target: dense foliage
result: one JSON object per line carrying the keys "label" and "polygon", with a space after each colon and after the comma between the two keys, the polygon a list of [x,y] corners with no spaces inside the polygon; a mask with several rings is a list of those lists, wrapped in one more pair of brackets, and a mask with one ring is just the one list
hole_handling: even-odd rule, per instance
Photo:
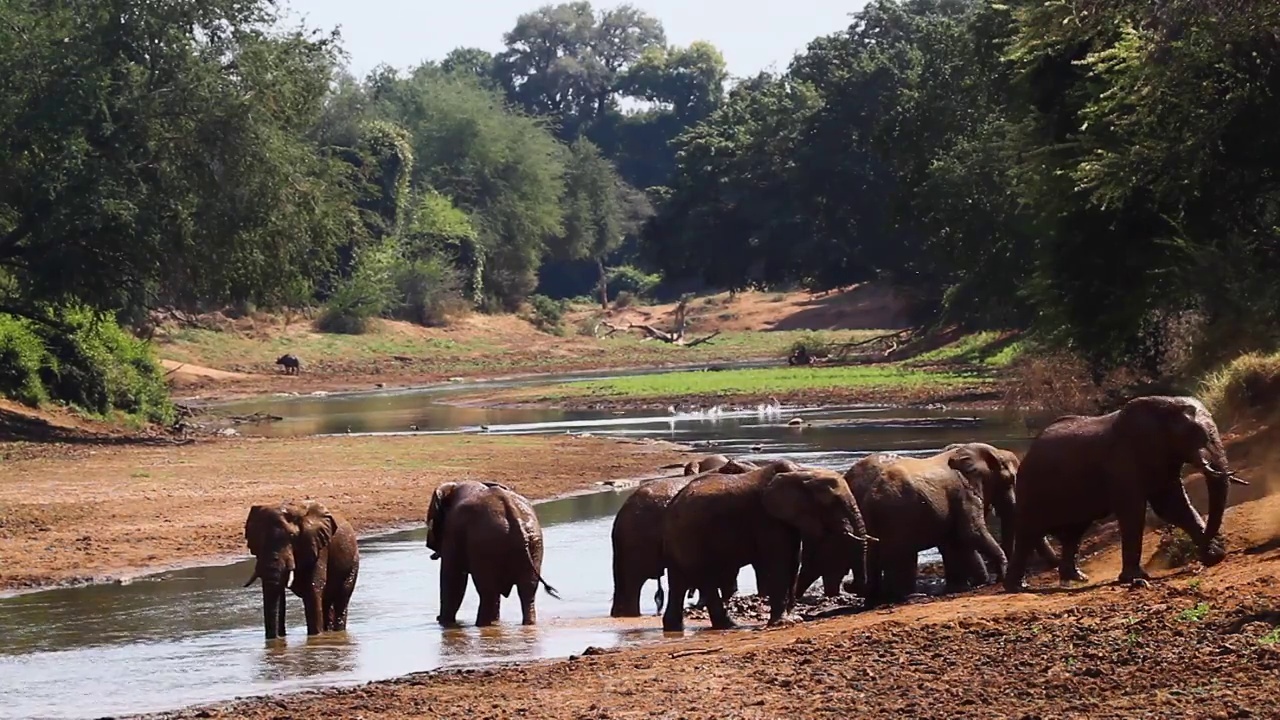
{"label": "dense foliage", "polygon": [[[404,72],[382,67],[360,80],[342,70],[339,37],[285,27],[272,0],[66,0],[0,0],[0,313],[0,369],[6,392],[30,399],[75,395],[49,375],[50,359],[73,353],[80,314],[137,324],[154,308],[276,307],[324,303],[323,327],[358,333],[372,316],[394,316],[435,325],[461,309],[514,310],[538,292],[537,315],[551,317],[556,298],[592,295],[604,303],[663,285],[831,287],[881,277],[916,297],[925,318],[1041,329],[1044,338],[1085,354],[1097,368],[1137,360],[1156,371],[1170,350],[1170,327],[1195,327],[1200,348],[1272,345],[1280,328],[1278,216],[1280,6],[1259,0],[1140,2],[1136,0],[872,0],[845,31],[814,40],[784,73],[746,78],[725,95],[726,63],[710,44],[669,45],[659,20],[628,4],[602,9],[583,1],[547,5],[517,18],[497,54],[467,47]],[[74,402],[141,406],[87,376]]]}
{"label": "dense foliage", "polygon": [[677,172],[645,236],[650,259],[669,276],[696,276],[727,287],[794,282],[821,289],[878,276],[918,295],[929,315],[967,322],[1040,328],[1046,338],[1085,354],[1097,368],[1135,360],[1154,372],[1170,350],[1171,327],[1194,327],[1202,348],[1224,350],[1224,343],[1266,345],[1275,342],[1280,324],[1277,282],[1280,145],[1271,120],[1280,108],[1280,5],[1264,2],[1067,2],[1032,0],[873,0],[846,31],[815,40],[783,75],[758,77],[735,88],[725,105],[678,139]]}

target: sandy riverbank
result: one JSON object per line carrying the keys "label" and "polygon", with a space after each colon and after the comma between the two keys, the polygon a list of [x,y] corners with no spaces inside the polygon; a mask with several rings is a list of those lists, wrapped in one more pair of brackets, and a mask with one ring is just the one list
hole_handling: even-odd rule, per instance
{"label": "sandy riverbank", "polygon": [[0,478],[0,589],[8,590],[125,577],[173,566],[245,555],[243,521],[250,504],[292,498],[315,498],[347,516],[362,534],[422,521],[431,490],[440,482],[468,478],[497,480],[536,500],[589,489],[600,481],[660,474],[660,466],[681,460],[680,449],[668,443],[633,443],[594,438],[515,436],[409,436],[384,438],[328,437],[289,439],[216,438],[184,445],[111,442],[106,437],[53,445],[0,445],[6,458]]}

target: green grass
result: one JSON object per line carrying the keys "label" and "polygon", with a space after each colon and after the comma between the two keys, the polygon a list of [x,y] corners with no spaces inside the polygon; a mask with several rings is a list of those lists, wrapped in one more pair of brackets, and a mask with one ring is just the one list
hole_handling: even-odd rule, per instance
{"label": "green grass", "polygon": [[954,342],[910,358],[907,362],[921,364],[953,363],[978,365],[996,368],[1007,367],[1027,349],[1025,342],[1019,339],[1011,338],[1005,333],[998,331],[984,331],[963,336]]}
{"label": "green grass", "polygon": [[824,368],[799,368],[787,367],[729,370],[718,372],[683,372],[602,380],[580,381],[553,386],[543,395],[548,398],[592,396],[616,398],[656,398],[686,395],[762,395],[810,390],[863,388],[870,389],[904,389],[918,387],[941,388],[974,383],[974,378],[952,373],[918,370],[899,366],[865,365]]}
{"label": "green grass", "polygon": [[1194,607],[1185,610],[1177,616],[1179,620],[1185,622],[1200,622],[1206,618],[1212,607],[1207,603],[1201,602]]}
{"label": "green grass", "polygon": [[1276,399],[1275,395],[1280,388],[1280,354],[1249,353],[1238,357],[1225,366],[1203,378],[1197,395],[1214,416],[1219,427],[1227,427],[1258,412],[1273,407]]}

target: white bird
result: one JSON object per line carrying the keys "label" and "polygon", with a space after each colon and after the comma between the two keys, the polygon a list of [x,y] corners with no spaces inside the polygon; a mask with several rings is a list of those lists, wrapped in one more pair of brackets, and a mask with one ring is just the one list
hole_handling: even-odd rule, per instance
{"label": "white bird", "polygon": [[673,416],[677,415],[677,411],[673,405],[669,405],[667,409],[668,414]]}

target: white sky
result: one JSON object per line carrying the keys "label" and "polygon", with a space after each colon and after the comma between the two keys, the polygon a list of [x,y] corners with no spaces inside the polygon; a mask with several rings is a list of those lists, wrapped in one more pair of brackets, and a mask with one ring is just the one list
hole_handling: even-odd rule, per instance
{"label": "white sky", "polygon": [[[352,73],[360,78],[381,62],[400,68],[412,67],[424,60],[439,59],[456,46],[472,46],[494,51],[502,49],[502,34],[512,28],[519,15],[549,3],[544,0],[310,0],[284,0],[291,20],[303,19],[307,26],[328,30],[339,26]],[[849,15],[864,6],[866,0],[634,0],[630,3],[662,21],[670,43],[682,46],[701,39],[715,44],[725,56],[730,74],[740,78],[765,70],[784,71],[794,55],[815,37],[842,30],[849,25]],[[597,10],[622,4],[613,0],[594,0]]]}

